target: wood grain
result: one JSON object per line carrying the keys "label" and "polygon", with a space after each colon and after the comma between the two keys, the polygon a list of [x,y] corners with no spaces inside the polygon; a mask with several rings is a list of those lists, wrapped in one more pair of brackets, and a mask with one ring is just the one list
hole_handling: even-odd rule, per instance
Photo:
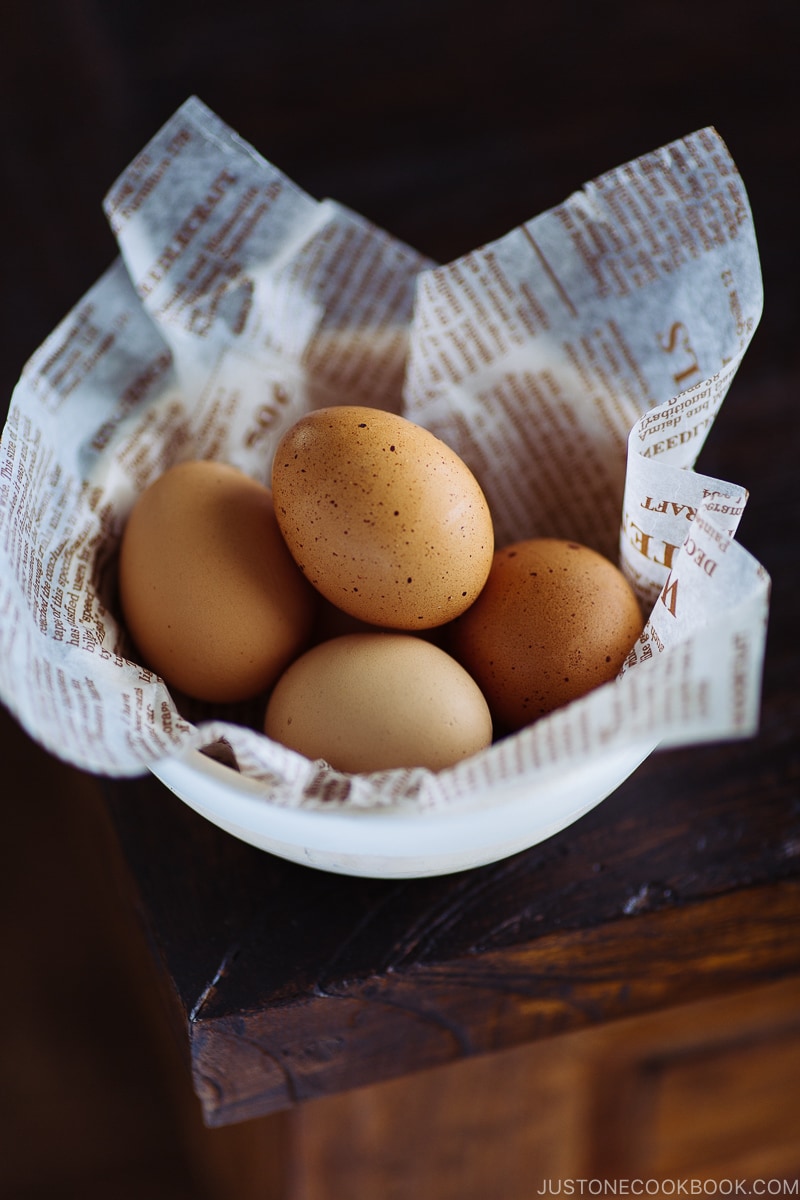
{"label": "wood grain", "polygon": [[[722,1194],[739,1180],[746,1191],[753,1180],[796,1180],[800,1166],[796,1124],[800,1105],[800,980],[794,979],[583,1030],[305,1104],[291,1112],[296,1163],[285,1200],[367,1200],[386,1193],[399,1200],[525,1200],[551,1191],[579,1195],[579,1180],[600,1195],[605,1180],[621,1194],[626,1181],[640,1180],[641,1195],[664,1181],[664,1194],[691,1194],[692,1187]],[[257,1139],[267,1121],[245,1125]]]}
{"label": "wood grain", "polygon": [[580,1026],[715,993],[799,969],[795,936],[800,913],[797,873],[800,817],[795,799],[797,752],[780,711],[766,718],[757,755],[755,743],[658,754],[598,809],[548,842],[494,866],[441,879],[393,882],[339,878],[273,859],[227,837],[147,780],[115,786],[111,803],[117,827],[138,879],[142,902],[191,1044],[196,1083],[209,1123],[243,1119],[318,1095]]}
{"label": "wood grain", "polygon": [[[717,125],[744,177],[758,230],[766,294],[764,317],[697,468],[748,487],[751,497],[738,535],[774,579],[761,730],[751,741],[657,754],[597,810],[554,838],[501,864],[438,880],[391,883],[333,877],[278,861],[236,842],[188,811],[152,780],[104,783],[104,796],[130,871],[137,908],[209,1123],[230,1123],[285,1108],[249,1161],[266,1171],[273,1146],[286,1143],[289,1117],[353,1096],[365,1132],[349,1139],[354,1150],[391,1129],[392,1111],[372,1117],[356,1087],[402,1087],[430,1068],[475,1070],[476,1085],[498,1092],[485,1110],[462,1108],[463,1127],[485,1137],[488,1158],[472,1170],[483,1181],[498,1150],[490,1134],[508,1121],[556,1170],[556,1096],[589,1103],[573,1066],[558,1077],[554,1036],[583,1037],[670,1015],[672,1007],[797,973],[800,867],[800,668],[795,595],[800,541],[796,209],[789,179],[795,135],[796,51],[800,8],[773,0],[740,14],[721,2],[648,7],[630,0],[599,6],[456,3],[256,5],[244,0],[203,8],[172,0],[113,6],[85,0],[27,0],[5,22],[0,94],[5,111],[0,218],[4,231],[0,382],[5,403],[26,359],[117,253],[100,208],[104,192],[162,122],[193,92],[314,196],[332,195],[440,261],[468,251],[556,203],[592,176],[708,123]],[[687,1095],[701,1090],[709,1106],[730,1077],[714,1055],[648,1068],[653,1168],[697,1157],[691,1129],[671,1134]],[[538,1126],[527,1125],[488,1068],[496,1054],[554,1054]],[[789,1028],[756,1052],[741,1044],[742,1072],[763,1088],[780,1076],[782,1048],[796,1045]],[[397,1160],[386,1146],[369,1195],[385,1195]],[[241,1164],[235,1124],[218,1132]],[[62,898],[49,894],[55,931]]]}
{"label": "wood grain", "polygon": [[542,939],[521,949],[405,971],[387,978],[366,980],[320,998],[261,1012],[195,1022],[191,1033],[196,1087],[209,1124],[244,1119],[314,1097],[390,1078],[418,1069],[683,1002],[800,970],[798,887],[788,884],[708,902],[702,909],[682,908],[680,915],[657,913],[633,921],[625,929],[582,931]]}
{"label": "wood grain", "polygon": [[[739,386],[707,449],[704,470],[748,480],[753,496],[743,522],[743,540],[774,577],[761,728],[753,740],[655,754],[613,796],[569,829],[524,853],[492,866],[440,879],[397,882],[340,878],[273,859],[220,833],[148,779],[115,784],[107,790],[114,819],[139,889],[141,908],[168,978],[194,1062],[195,1080],[209,1123],[243,1119],[308,1098],[553,1032],[703,995],[798,969],[792,939],[800,909],[796,890],[800,857],[798,655],[791,578],[797,546],[786,535],[796,509],[796,436],[791,416],[798,376],[772,374]],[[782,423],[787,436],[775,439],[774,428]]]}

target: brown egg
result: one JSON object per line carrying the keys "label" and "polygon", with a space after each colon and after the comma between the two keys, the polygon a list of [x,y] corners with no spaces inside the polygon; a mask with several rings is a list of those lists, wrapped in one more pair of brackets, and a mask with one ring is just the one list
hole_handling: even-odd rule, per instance
{"label": "brown egg", "polygon": [[285,434],[274,456],[272,483],[277,519],[292,554],[311,583],[338,608],[371,624],[404,630],[418,630],[446,623],[466,609],[480,592],[490,569],[494,546],[492,522],[485,496],[468,467],[449,447],[425,429],[395,414],[356,405],[321,409],[302,418]]}
{"label": "brown egg", "polygon": [[272,684],[290,660],[304,648],[310,632],[315,604],[314,594],[288,552],[275,519],[270,489],[230,466],[206,461],[189,461],[169,468],[138,499],[124,529],[119,556],[119,591],[124,620],[145,665],[160,674],[168,684],[197,699],[218,702],[240,701],[253,697]]}
{"label": "brown egg", "polygon": [[615,677],[644,626],[638,602],[622,572],[605,557],[578,543],[556,539],[532,539],[514,544],[496,552],[487,584],[475,604],[449,630],[448,648],[474,678],[487,698],[496,722],[514,731]]}
{"label": "brown egg", "polygon": [[274,688],[267,707],[264,729],[268,736],[313,759],[323,759],[339,770],[354,773],[384,770],[397,767],[443,769],[489,746],[492,736],[491,718],[485,699],[468,673],[450,656],[427,640],[404,633],[378,631],[340,636],[311,648],[289,666]]}

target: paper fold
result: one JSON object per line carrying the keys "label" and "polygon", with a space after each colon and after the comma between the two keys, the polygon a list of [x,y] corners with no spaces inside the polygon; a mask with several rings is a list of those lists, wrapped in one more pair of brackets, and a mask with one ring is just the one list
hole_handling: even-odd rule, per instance
{"label": "paper fold", "polygon": [[[748,736],[757,729],[769,588],[768,576],[735,539],[746,487],[698,475],[693,466],[761,315],[761,278],[752,217],[742,181],[718,133],[708,128],[609,172],[556,207],[450,264],[440,267],[333,200],[316,201],[301,190],[193,97],[168,121],[110,190],[105,206],[120,255],[32,357],[15,389],[0,451],[0,696],[36,740],[56,755],[98,775],[129,776],[189,747],[225,746],[243,773],[263,781],[265,798],[279,804],[438,807],[490,802],[490,794],[623,746]],[[402,412],[446,440],[474,470],[490,502],[499,546],[529,536],[552,535],[583,541],[620,562],[651,617],[619,680],[449,771],[346,777],[304,759],[249,728],[255,710],[181,713],[164,683],[138,663],[118,617],[115,566],[118,540],[135,497],[167,466],[186,457],[224,459],[267,484],[277,439],[301,414],[321,404],[365,403]]]}

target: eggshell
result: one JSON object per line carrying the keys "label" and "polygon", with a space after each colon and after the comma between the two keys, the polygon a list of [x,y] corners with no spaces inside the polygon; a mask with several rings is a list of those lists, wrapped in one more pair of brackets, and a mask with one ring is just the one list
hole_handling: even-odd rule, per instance
{"label": "eggshell", "polygon": [[448,630],[447,647],[474,677],[486,697],[497,724],[514,731],[615,677],[644,626],[638,600],[620,570],[604,556],[578,543],[556,539],[530,539],[496,551],[487,584],[475,604]]}
{"label": "eggshell", "polygon": [[379,631],[344,635],[313,647],[292,663],[275,686],[268,703],[264,728],[268,736],[315,760],[323,759],[341,771],[353,773],[378,771],[397,767],[443,769],[477,752],[491,743],[492,725],[488,706],[477,685],[453,658],[427,640],[405,633]]}
{"label": "eggshell", "polygon": [[475,477],[460,457],[430,432],[396,414],[360,406],[338,406],[315,411],[300,419],[282,438],[273,460],[272,485],[278,522],[294,558],[313,585],[338,608],[368,623],[403,630],[418,630],[442,624],[458,616],[476,599],[488,575],[494,548],[493,528],[487,501]]}
{"label": "eggshell", "polygon": [[222,703],[250,699],[271,685],[288,663],[305,647],[313,620],[315,597],[283,542],[275,517],[270,489],[229,465],[205,461],[188,461],[167,469],[138,499],[124,528],[119,557],[119,595],[125,623],[144,665],[158,672],[168,684],[196,699]]}

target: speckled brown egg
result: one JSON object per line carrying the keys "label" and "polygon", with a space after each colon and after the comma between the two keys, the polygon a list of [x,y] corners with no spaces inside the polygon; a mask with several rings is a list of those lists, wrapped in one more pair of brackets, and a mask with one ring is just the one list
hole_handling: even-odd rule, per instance
{"label": "speckled brown egg", "polygon": [[447,646],[479,684],[499,725],[513,731],[568,703],[616,676],[642,629],[643,621],[637,598],[620,570],[604,556],[578,543],[556,539],[530,539],[496,551],[487,584],[477,602],[450,628]]}
{"label": "speckled brown egg", "polygon": [[274,458],[272,480],[277,519],[292,555],[315,588],[340,609],[371,624],[402,630],[428,629],[454,619],[474,601],[488,576],[494,548],[493,529],[488,505],[477,480],[460,457],[432,433],[396,414],[361,406],[337,406],[315,411],[300,419],[282,438]]}
{"label": "speckled brown egg", "polygon": [[488,707],[477,685],[450,655],[424,639],[404,632],[375,631],[343,635],[312,647],[290,665],[274,687],[268,703],[264,725],[267,735],[314,760],[323,759],[338,770],[354,773],[420,767],[438,770],[452,765],[490,745],[493,727]]}
{"label": "speckled brown egg", "polygon": [[269,687],[287,665],[306,645],[313,620],[315,597],[285,546],[276,521],[270,489],[231,466],[207,461],[188,461],[171,467],[144,491],[135,504],[124,529],[119,556],[119,595],[125,623],[144,665],[160,674],[170,686],[202,701],[229,702],[250,699]]}

